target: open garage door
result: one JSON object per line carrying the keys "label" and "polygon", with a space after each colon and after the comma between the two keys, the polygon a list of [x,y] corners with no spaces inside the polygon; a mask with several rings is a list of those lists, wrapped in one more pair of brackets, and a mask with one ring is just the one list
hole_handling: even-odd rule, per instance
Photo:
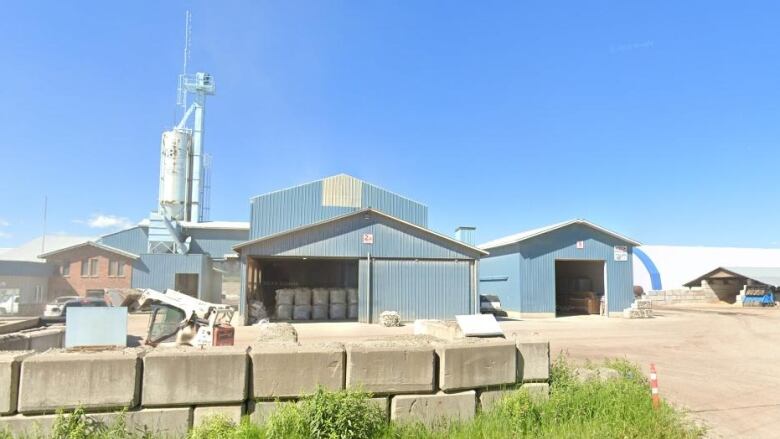
{"label": "open garage door", "polygon": [[306,258],[261,258],[253,257],[249,266],[250,290],[247,295],[248,306],[251,322],[254,311],[261,305],[270,319],[278,321],[353,321],[358,319],[358,259]]}
{"label": "open garage door", "polygon": [[601,298],[605,295],[605,262],[601,260],[557,260],[555,264],[556,294],[556,316],[578,315],[599,314]]}

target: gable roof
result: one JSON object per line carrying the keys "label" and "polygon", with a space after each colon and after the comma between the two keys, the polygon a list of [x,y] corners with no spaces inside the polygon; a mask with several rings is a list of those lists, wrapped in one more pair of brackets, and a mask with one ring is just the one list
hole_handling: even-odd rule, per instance
{"label": "gable roof", "polygon": [[707,278],[719,272],[724,272],[735,277],[741,277],[757,281],[763,284],[774,287],[780,286],[780,267],[719,267],[685,284],[685,286],[699,286],[702,280]]}
{"label": "gable roof", "polygon": [[368,213],[372,213],[389,220],[407,226],[424,233],[442,239],[462,248],[465,248],[473,252],[483,255],[488,255],[487,251],[465,243],[456,239],[392,216],[372,208],[366,208],[318,222],[301,226],[297,228],[284,231],[238,244],[232,247],[236,252],[242,248],[273,239],[282,236],[317,227],[326,224],[361,215]]}
{"label": "gable roof", "polygon": [[42,236],[35,238],[15,248],[9,249],[0,254],[0,260],[9,261],[45,262],[38,256],[43,252],[50,252],[81,243],[93,239],[89,237],[62,235],[46,235],[45,238]]}
{"label": "gable roof", "polygon": [[620,240],[635,246],[642,245],[636,241],[583,219],[573,219],[571,220],[521,232],[481,244],[478,247],[482,249],[489,249],[517,243],[542,235],[555,231],[574,224],[580,224],[614,237]]}
{"label": "gable roof", "polygon": [[139,259],[138,255],[113,247],[93,241],[88,241],[52,251],[39,255],[39,258],[47,258],[57,254],[62,253],[89,246],[125,257],[131,259]]}

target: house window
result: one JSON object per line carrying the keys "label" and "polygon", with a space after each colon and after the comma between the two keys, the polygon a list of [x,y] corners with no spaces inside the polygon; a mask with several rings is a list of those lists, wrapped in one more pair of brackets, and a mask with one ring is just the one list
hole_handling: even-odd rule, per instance
{"label": "house window", "polygon": [[81,263],[81,277],[97,277],[98,273],[98,258],[89,258],[87,259],[83,259]]}
{"label": "house window", "polygon": [[43,297],[42,288],[39,284],[34,287],[34,299],[35,303],[43,303]]}
{"label": "house window", "polygon": [[109,277],[124,277],[124,262],[119,260],[110,260],[109,265]]}
{"label": "house window", "polygon": [[61,275],[64,277],[68,277],[70,274],[70,262],[64,262],[61,266]]}

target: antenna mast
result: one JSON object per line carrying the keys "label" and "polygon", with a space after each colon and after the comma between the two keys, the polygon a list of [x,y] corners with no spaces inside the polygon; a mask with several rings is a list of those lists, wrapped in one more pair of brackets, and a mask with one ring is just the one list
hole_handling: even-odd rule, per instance
{"label": "antenna mast", "polygon": [[191,36],[192,32],[191,25],[191,14],[189,10],[185,14],[185,42],[183,54],[183,67],[182,72],[179,77],[178,93],[177,100],[177,105],[181,107],[184,113],[187,109],[187,91],[184,87],[184,80],[187,74],[187,70],[190,57]]}

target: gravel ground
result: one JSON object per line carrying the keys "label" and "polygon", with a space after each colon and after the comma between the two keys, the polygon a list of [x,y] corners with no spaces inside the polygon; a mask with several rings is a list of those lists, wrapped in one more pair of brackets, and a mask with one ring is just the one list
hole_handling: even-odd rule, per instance
{"label": "gravel ground", "polygon": [[[584,316],[537,320],[505,321],[500,324],[507,334],[514,333],[526,340],[550,340],[553,357],[565,351],[572,360],[598,360],[604,358],[626,358],[649,370],[650,363],[656,363],[661,396],[690,411],[690,415],[711,428],[710,437],[777,438],[780,431],[780,348],[777,344],[780,339],[780,309],[749,309],[722,305],[691,307],[676,306],[656,309],[656,318],[640,320],[608,319],[595,316]],[[300,342],[353,341],[399,336],[406,338],[413,333],[413,324],[395,328],[355,323],[304,323],[295,325]],[[257,327],[237,327],[236,332],[236,345],[250,345],[257,337]],[[149,315],[131,315],[129,325],[130,335],[143,336]]]}

